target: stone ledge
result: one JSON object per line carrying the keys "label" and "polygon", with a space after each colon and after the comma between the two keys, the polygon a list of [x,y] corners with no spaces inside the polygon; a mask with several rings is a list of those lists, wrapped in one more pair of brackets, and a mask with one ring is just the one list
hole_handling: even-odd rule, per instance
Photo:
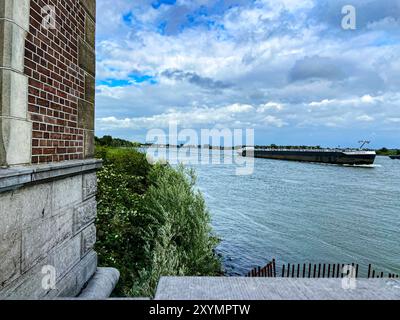
{"label": "stone ledge", "polygon": [[29,166],[20,166],[4,169],[0,169],[0,193],[12,190],[14,190],[26,185],[64,178],[70,176],[78,175],[95,171],[101,168],[102,164],[102,160],[96,159],[89,159],[85,160],[77,160]]}

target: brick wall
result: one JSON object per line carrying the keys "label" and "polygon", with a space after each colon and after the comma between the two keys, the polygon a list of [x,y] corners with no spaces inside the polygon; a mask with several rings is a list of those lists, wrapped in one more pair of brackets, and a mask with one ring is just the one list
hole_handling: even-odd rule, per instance
{"label": "brick wall", "polygon": [[[95,1],[89,0],[31,0],[29,31],[25,43],[25,52],[24,71],[28,78],[28,112],[32,125],[32,163],[54,162],[89,158],[93,156],[94,126],[94,96],[95,56],[94,52],[95,38]],[[42,22],[45,17],[49,17],[49,24],[45,26]],[[48,10],[54,7],[54,15]],[[51,25],[53,16],[56,22]]]}

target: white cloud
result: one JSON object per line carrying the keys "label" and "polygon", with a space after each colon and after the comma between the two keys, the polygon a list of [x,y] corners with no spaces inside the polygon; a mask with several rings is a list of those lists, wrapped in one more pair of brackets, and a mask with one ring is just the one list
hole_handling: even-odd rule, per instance
{"label": "white cloud", "polygon": [[386,122],[396,123],[400,123],[400,118],[390,118],[386,119],[388,121]]}
{"label": "white cloud", "polygon": [[371,122],[375,120],[374,118],[368,115],[361,115],[356,118],[358,121],[365,122]]}
{"label": "white cloud", "polygon": [[315,107],[340,106],[354,106],[354,107],[366,105],[370,104],[374,104],[378,102],[381,102],[385,99],[381,96],[378,96],[374,97],[370,95],[363,95],[365,96],[358,97],[354,97],[347,99],[325,99],[321,101],[315,102],[316,101],[309,103],[310,108],[311,107]]}
{"label": "white cloud", "polygon": [[258,109],[257,108],[257,112],[262,113],[268,110],[273,110],[280,111],[284,109],[284,105],[280,103],[272,102],[268,102],[268,103],[260,105]]}
{"label": "white cloud", "polygon": [[[387,133],[399,123],[388,119],[400,119],[400,86],[400,39],[393,30],[400,20],[389,13],[382,14],[376,8],[386,9],[385,4],[374,3],[373,10],[367,10],[368,19],[357,32],[345,33],[340,28],[340,21],[334,26],[335,20],[340,14],[335,5],[324,6],[315,0],[301,0],[258,1],[227,0],[224,9],[214,8],[215,0],[179,0],[175,6],[163,5],[157,10],[152,7],[150,0],[114,0],[112,6],[107,0],[98,0],[99,8],[97,57],[98,80],[114,79],[127,81],[133,72],[154,77],[159,81],[153,85],[146,83],[116,87],[103,82],[97,86],[97,128],[102,132],[116,128],[132,128],[143,130],[154,127],[161,127],[174,118],[188,126],[234,125],[291,129],[286,132],[296,137],[297,128],[310,126],[335,127],[364,130],[367,124],[377,132],[385,125]],[[166,70],[178,70],[183,74],[190,74],[201,82],[162,76]],[[201,4],[209,9],[207,15],[195,17],[197,23],[188,23],[187,17],[199,11]],[[213,90],[211,86],[197,85],[206,80],[213,84],[230,84]],[[122,16],[132,12],[132,26],[124,23]],[[164,22],[168,24],[163,35],[159,29]],[[188,24],[181,29],[182,22]]]}
{"label": "white cloud", "polygon": [[124,118],[117,118],[113,116],[109,117],[97,118],[97,124],[99,129],[103,130],[119,128],[131,129],[136,130],[140,129],[167,128],[171,122],[177,122],[181,127],[196,128],[206,128],[208,125],[222,127],[226,126],[243,127],[269,126],[276,127],[282,127],[286,125],[284,121],[275,116],[266,113],[261,117],[255,113],[256,108],[250,105],[237,104],[230,105],[217,108],[199,107],[195,107],[183,112],[173,108],[164,113],[146,117]]}

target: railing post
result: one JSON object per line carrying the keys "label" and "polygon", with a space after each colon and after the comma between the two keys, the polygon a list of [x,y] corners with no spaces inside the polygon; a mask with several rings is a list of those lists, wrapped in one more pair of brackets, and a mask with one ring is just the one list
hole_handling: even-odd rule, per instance
{"label": "railing post", "polygon": [[276,277],[276,262],[274,258],[273,261],[273,276]]}

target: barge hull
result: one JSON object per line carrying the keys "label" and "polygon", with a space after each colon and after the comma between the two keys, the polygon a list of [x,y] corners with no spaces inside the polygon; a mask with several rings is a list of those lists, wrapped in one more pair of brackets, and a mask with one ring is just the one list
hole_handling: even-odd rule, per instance
{"label": "barge hull", "polygon": [[375,162],[376,154],[372,153],[339,152],[324,152],[302,151],[259,151],[255,150],[250,152],[244,150],[242,156],[247,156],[248,153],[250,157],[254,152],[254,158],[260,158],[291,161],[310,162],[331,164],[346,165],[371,165]]}

